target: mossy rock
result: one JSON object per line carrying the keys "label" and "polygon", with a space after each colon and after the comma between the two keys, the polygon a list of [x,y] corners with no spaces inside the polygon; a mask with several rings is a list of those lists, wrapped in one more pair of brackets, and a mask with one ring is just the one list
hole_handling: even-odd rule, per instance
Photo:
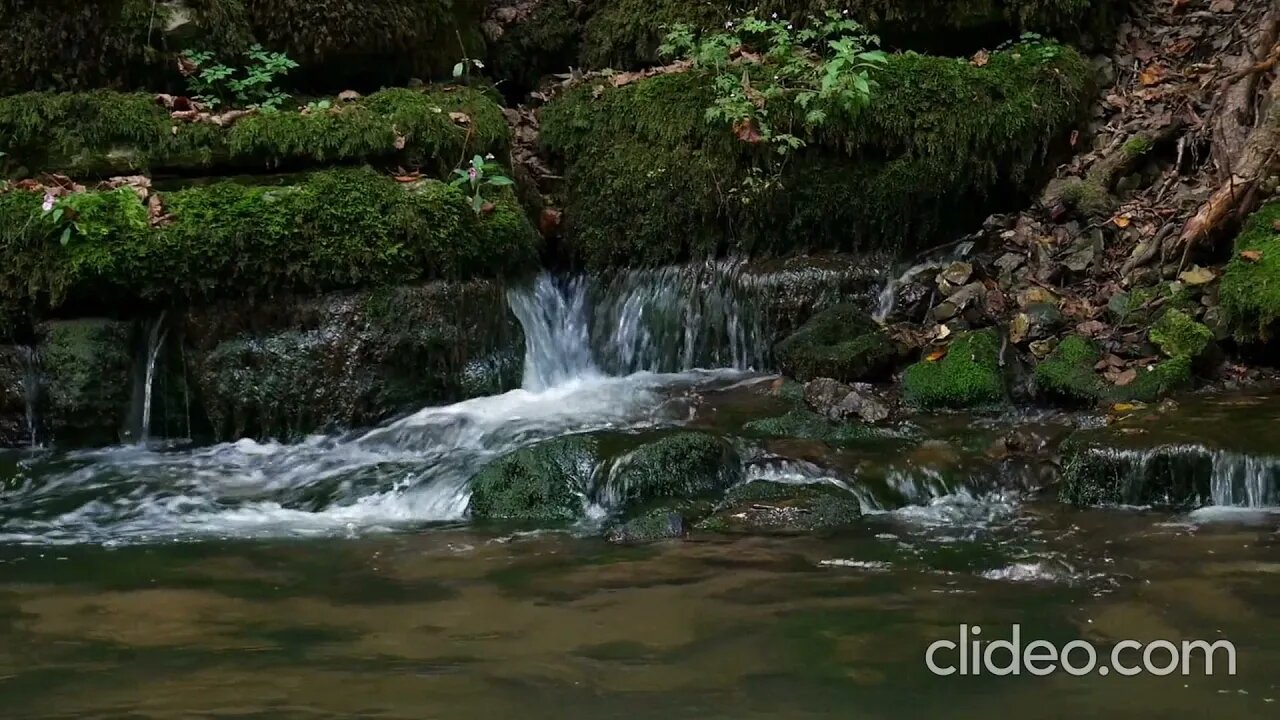
{"label": "mossy rock", "polygon": [[104,319],[78,319],[47,322],[38,327],[40,362],[46,404],[44,417],[57,442],[71,444],[106,444],[118,440],[130,405],[133,379],[133,323]]}
{"label": "mossy rock", "polygon": [[1150,339],[1168,357],[1185,357],[1193,361],[1203,356],[1213,344],[1214,339],[1212,331],[1206,326],[1181,310],[1174,308],[1164,313],[1149,332]]}
{"label": "mossy rock", "polygon": [[1000,364],[1000,339],[995,330],[984,330],[959,335],[951,344],[945,357],[935,362],[923,361],[907,368],[903,378],[904,396],[908,403],[921,408],[961,408],[995,404],[1003,401],[1005,396]]}
{"label": "mossy rock", "polygon": [[898,355],[897,348],[885,333],[871,322],[864,311],[852,305],[840,305],[824,310],[775,347],[774,352],[782,371],[787,375],[803,382],[819,378],[832,378],[844,382],[873,381],[889,374]]}
{"label": "mossy rock", "polygon": [[600,458],[596,440],[588,436],[571,436],[546,441],[512,453],[492,462],[470,479],[471,494],[468,507],[471,518],[479,520],[511,520],[553,522],[571,521],[583,517],[586,499]]}
{"label": "mossy rock", "polygon": [[30,432],[27,426],[26,414],[27,410],[25,379],[26,375],[18,346],[0,345],[0,448],[30,445]]}
{"label": "mossy rock", "polygon": [[1154,402],[1176,391],[1192,387],[1193,378],[1192,360],[1186,357],[1178,357],[1165,360],[1137,371],[1137,380],[1125,386],[1115,386],[1108,389],[1106,399],[1113,402]]}
{"label": "mossy rock", "polygon": [[606,538],[611,542],[622,544],[641,544],[660,540],[681,538],[688,534],[696,522],[710,514],[716,505],[713,500],[682,500],[673,502],[665,502],[641,512],[633,513],[629,519],[615,524],[606,531]]}
{"label": "mossy rock", "polygon": [[700,432],[678,432],[647,443],[616,459],[611,468],[601,495],[602,504],[619,511],[651,505],[665,499],[690,500],[717,494],[740,480],[743,472],[740,458],[732,445],[723,438]]}
{"label": "mossy rock", "polygon": [[496,394],[519,386],[522,360],[520,327],[507,308],[502,288],[495,282],[477,281],[466,283],[444,282],[337,293],[319,297],[280,297],[264,302],[219,303],[193,311],[187,319],[185,337],[200,404],[216,437],[294,437],[324,431],[372,425],[403,413],[479,395]]}
{"label": "mossy rock", "polygon": [[1063,475],[1058,498],[1063,502],[1081,506],[1115,505],[1157,506],[1184,509],[1196,507],[1206,501],[1211,495],[1210,483],[1213,476],[1213,456],[1192,447],[1134,450],[1097,445],[1082,438],[1070,440],[1064,447]]}
{"label": "mossy rock", "polygon": [[1048,399],[1070,405],[1092,405],[1103,399],[1106,393],[1106,384],[1094,369],[1102,354],[1090,340],[1073,334],[1063,339],[1050,355],[1036,366],[1034,375],[1038,392]]}
{"label": "mossy rock", "polygon": [[[1093,69],[1075,50],[1043,42],[994,53],[982,68],[963,60],[907,54],[890,56],[868,109],[852,115],[833,114],[770,182],[758,182],[763,150],[738,141],[727,127],[709,122],[705,110],[715,103],[711,77],[700,72],[669,73],[619,86],[594,81],[558,97],[541,111],[541,139],[546,152],[564,163],[565,253],[589,267],[655,265],[720,254],[751,256],[786,255],[808,250],[911,250],[940,236],[963,232],[1000,204],[1031,192],[1043,177],[1049,152],[1079,116],[1092,83]],[[784,105],[771,110],[771,121],[786,126],[797,111]]]}
{"label": "mossy rock", "polygon": [[232,297],[264,297],[283,290],[320,292],[359,286],[406,283],[435,278],[463,279],[521,274],[537,266],[541,240],[510,194],[497,196],[493,212],[477,215],[461,191],[435,181],[404,184],[366,169],[328,171],[298,178],[286,186],[255,186],[226,182],[160,194],[169,222],[158,226],[148,223],[146,209],[130,190],[91,192],[78,199],[77,231],[64,246],[60,241],[61,229],[41,213],[41,195],[26,191],[0,192],[0,196],[0,298],[23,307],[99,306],[103,303],[174,302]]}
{"label": "mossy rock", "polygon": [[797,22],[830,9],[849,11],[850,16],[884,39],[887,47],[965,56],[1027,31],[1092,44],[1103,42],[1119,16],[1112,2],[1097,0],[770,0],[742,3],[712,2],[708,0],[610,0],[602,4],[586,24],[581,58],[586,67],[630,69],[659,61],[657,49],[671,24],[681,23],[710,31],[722,30],[725,23],[754,11],[761,18],[775,13]]}
{"label": "mossy rock", "polygon": [[1227,266],[1221,280],[1219,295],[1223,313],[1238,339],[1245,342],[1268,341],[1276,336],[1276,321],[1280,319],[1280,230],[1277,225],[1280,221],[1280,202],[1272,202],[1265,205],[1248,220],[1235,242],[1236,253]]}
{"label": "mossy rock", "polygon": [[732,488],[710,516],[696,524],[696,529],[710,532],[744,534],[802,534],[831,532],[857,525],[862,515],[861,504],[855,496],[847,490],[825,483],[800,485],[762,481],[753,481]]}
{"label": "mossy rock", "polygon": [[817,440],[836,445],[885,436],[882,431],[870,426],[857,423],[833,423],[819,415],[807,410],[794,410],[784,415],[756,420],[748,423],[743,428],[743,432],[749,436],[769,438],[787,438]]}
{"label": "mossy rock", "polygon": [[253,43],[284,53],[301,65],[287,76],[286,86],[316,92],[338,92],[349,88],[367,90],[448,76],[454,63],[461,57],[484,58],[485,44],[481,29],[485,0],[368,0],[358,3],[329,0],[186,0],[176,3],[147,0],[101,0],[94,2],[43,2],[39,0],[10,0],[0,5],[0,95],[32,90],[59,90],[97,88],[182,90],[184,84],[177,70],[177,58],[183,49],[208,50],[227,65],[244,65],[242,53]]}
{"label": "mossy rock", "polygon": [[[226,127],[209,122],[176,122],[151,94],[102,91],[74,93],[30,93],[0,98],[0,137],[7,137],[1,168],[8,167],[8,174],[34,175],[45,172],[58,172],[79,177],[161,172],[192,174],[198,172],[262,171],[348,163],[377,163],[387,167],[419,168],[440,178],[448,174],[462,157],[490,153],[504,155],[509,143],[509,129],[498,103],[483,92],[465,87],[442,86],[419,90],[399,88],[380,91],[352,102],[334,101],[331,110],[301,112],[297,109],[247,115]],[[466,123],[453,120],[450,113],[463,113]]]}
{"label": "mossy rock", "polygon": [[537,88],[541,78],[551,73],[564,72],[572,66],[578,65],[578,57],[588,5],[580,0],[542,0],[527,17],[505,27],[502,36],[491,46],[489,72],[493,77],[502,79],[500,87],[508,97],[517,97]]}

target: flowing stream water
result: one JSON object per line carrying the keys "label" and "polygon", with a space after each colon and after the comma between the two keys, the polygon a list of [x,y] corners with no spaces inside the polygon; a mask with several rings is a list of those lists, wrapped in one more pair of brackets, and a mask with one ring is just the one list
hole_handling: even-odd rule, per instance
{"label": "flowing stream water", "polygon": [[[1034,493],[1033,471],[994,460],[990,443],[1010,430],[1058,433],[1054,418],[941,416],[898,429],[884,441],[838,451],[809,440],[742,441],[748,480],[832,484],[856,495],[867,515],[858,530],[829,537],[701,537],[634,547],[610,545],[598,537],[609,494],[590,522],[552,532],[468,524],[468,480],[484,462],[547,438],[586,432],[638,433],[684,425],[735,435],[745,421],[786,411],[767,369],[772,319],[742,294],[752,285],[722,268],[701,272],[650,271],[604,283],[546,276],[508,297],[527,337],[522,388],[421,411],[371,429],[289,443],[243,440],[204,447],[152,443],[70,452],[45,449],[0,454],[0,704],[5,718],[178,717],[333,718],[511,717],[528,718],[963,718],[1002,712],[1033,718],[1098,714],[1111,718],[1272,718],[1278,706],[1280,559],[1276,466],[1263,451],[1214,455],[1211,495],[1217,505],[1247,505],[1258,512],[1223,514],[1124,508],[1072,509]],[[961,623],[982,624],[997,638],[1018,622],[1024,637],[1113,645],[1121,639],[1232,639],[1240,656],[1237,675],[936,677],[924,666],[924,650],[935,640],[955,638]],[[1264,434],[1276,416],[1264,402],[1257,424],[1236,426],[1237,434]],[[1139,459],[1164,451],[1121,448]]]}

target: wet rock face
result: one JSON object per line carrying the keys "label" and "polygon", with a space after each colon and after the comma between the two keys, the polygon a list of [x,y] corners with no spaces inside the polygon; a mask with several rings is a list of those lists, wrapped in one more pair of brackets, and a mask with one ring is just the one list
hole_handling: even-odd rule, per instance
{"label": "wet rock face", "polygon": [[29,443],[29,432],[26,426],[26,400],[24,384],[24,371],[19,355],[19,348],[12,346],[0,346],[0,447],[14,447]]}
{"label": "wet rock face", "polygon": [[858,419],[868,423],[881,422],[889,417],[890,410],[887,404],[875,394],[872,386],[865,384],[845,385],[829,378],[820,378],[805,385],[805,401],[814,411],[830,420],[839,421]]}
{"label": "wet rock face", "polygon": [[422,406],[504,391],[518,385],[522,359],[522,336],[497,284],[477,283],[436,283],[339,294],[233,308],[215,307],[194,313],[186,323],[195,383],[216,436],[227,437],[247,435],[294,436],[326,429],[367,425]]}
{"label": "wet rock face", "polygon": [[681,432],[650,442],[617,459],[610,471],[601,496],[603,503],[610,508],[631,509],[667,499],[694,499],[715,495],[740,480],[743,472],[741,462],[734,448],[724,439],[706,433]]}
{"label": "wet rock face", "polygon": [[37,327],[46,405],[42,413],[55,441],[73,444],[107,444],[117,440],[128,410],[132,386],[133,346],[133,323],[102,319],[80,319],[67,321],[50,321]]}

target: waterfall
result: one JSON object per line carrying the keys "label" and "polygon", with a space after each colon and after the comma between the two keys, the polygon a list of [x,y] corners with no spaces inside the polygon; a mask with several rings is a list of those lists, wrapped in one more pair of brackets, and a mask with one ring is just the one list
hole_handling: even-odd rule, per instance
{"label": "waterfall", "polygon": [[890,278],[878,294],[872,317],[877,323],[883,324],[895,309],[899,288],[923,273],[941,269],[951,262],[961,259],[971,251],[974,243],[970,241],[962,241],[950,247],[949,252],[939,254],[935,252],[932,256],[910,266],[899,274]]}
{"label": "waterfall", "polygon": [[767,363],[770,340],[765,331],[765,318],[754,290],[761,284],[746,279],[737,263],[726,262],[687,267],[672,267],[624,272],[608,280],[577,276],[558,279],[544,272],[530,286],[510,291],[509,304],[525,330],[526,354],[523,386],[526,390],[539,391],[574,380],[648,372],[675,372],[700,368],[763,369]]}
{"label": "waterfall", "polygon": [[156,364],[159,353],[167,336],[167,330],[164,326],[165,314],[163,310],[150,327],[146,355],[145,377],[143,391],[144,398],[142,408],[140,431],[138,435],[138,443],[145,444],[150,438],[154,377]]}
{"label": "waterfall", "polygon": [[1280,459],[1269,457],[1260,457],[1227,452],[1214,452],[1213,456],[1210,489],[1213,505],[1257,508],[1262,507],[1274,507],[1280,504]]}
{"label": "waterfall", "polygon": [[24,392],[25,410],[25,417],[29,435],[29,445],[34,448],[39,446],[40,434],[39,405],[41,389],[41,377],[39,355],[35,347],[29,346],[21,346],[18,353],[23,369],[23,377],[22,384]]}

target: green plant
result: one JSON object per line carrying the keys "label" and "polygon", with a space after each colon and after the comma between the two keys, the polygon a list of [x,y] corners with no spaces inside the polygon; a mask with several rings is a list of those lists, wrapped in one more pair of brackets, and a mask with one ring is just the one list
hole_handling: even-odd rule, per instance
{"label": "green plant", "polygon": [[255,44],[246,53],[247,63],[238,69],[214,61],[213,53],[205,51],[187,51],[183,57],[182,69],[194,100],[211,108],[233,104],[240,107],[270,112],[277,110],[290,96],[275,84],[283,76],[299,65],[283,53],[270,52]]}
{"label": "green plant", "polygon": [[474,70],[478,71],[483,69],[485,66],[481,60],[470,57],[466,55],[466,49],[460,33],[457,33],[459,45],[463,51],[463,56],[454,66],[452,70],[452,75],[455,80],[469,80],[471,71]]}
{"label": "green plant", "polygon": [[888,62],[884,52],[872,49],[880,43],[878,37],[866,33],[861,25],[843,13],[832,10],[819,17],[811,17],[803,29],[778,18],[776,12],[768,21],[752,16],[725,23],[725,31],[699,35],[690,25],[674,24],[659,49],[660,55],[690,60],[696,68],[712,71],[715,97],[705,116],[709,122],[728,125],[740,140],[750,143],[768,143],[781,155],[801,148],[807,143],[803,137],[821,128],[833,116],[852,117],[868,104],[877,87],[875,73]]}
{"label": "green plant", "polygon": [[484,157],[476,154],[466,169],[457,169],[453,172],[457,177],[450,182],[450,186],[466,190],[470,193],[472,209],[478,214],[482,212],[485,201],[482,195],[482,188],[486,186],[501,187],[515,184],[511,179],[502,174],[501,166],[491,161],[492,155]]}
{"label": "green plant", "polygon": [[147,227],[147,212],[135,193],[127,186],[104,192],[87,192],[73,193],[56,200],[51,193],[46,193],[41,208],[43,216],[52,224],[62,246],[66,246],[75,236],[94,242],[105,241],[115,234],[140,231]]}

